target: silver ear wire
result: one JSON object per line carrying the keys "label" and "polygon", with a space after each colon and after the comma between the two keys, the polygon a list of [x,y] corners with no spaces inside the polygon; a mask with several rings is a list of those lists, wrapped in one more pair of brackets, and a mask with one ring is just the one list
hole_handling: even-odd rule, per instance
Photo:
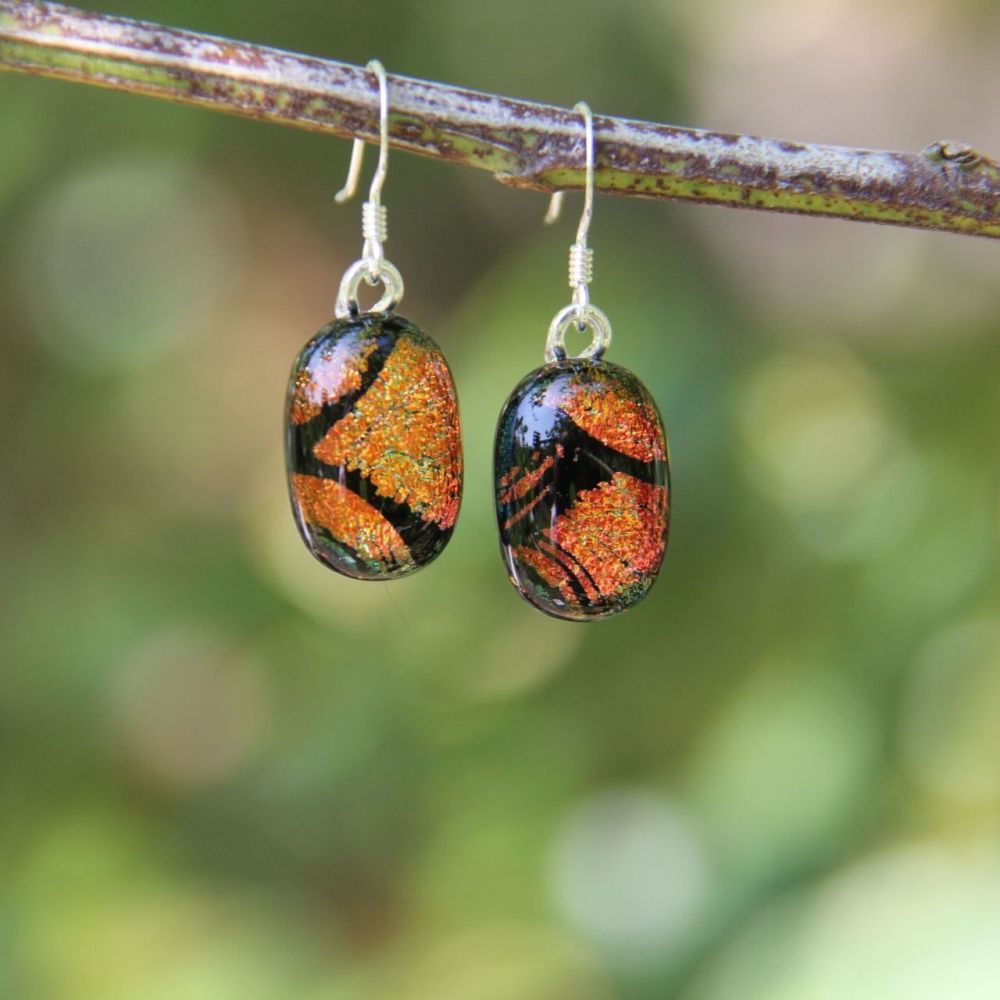
{"label": "silver ear wire", "polygon": [[[364,241],[363,256],[370,264],[368,270],[368,280],[370,284],[376,284],[379,266],[384,257],[383,243],[387,238],[387,212],[380,199],[387,172],[388,146],[388,85],[385,69],[379,60],[371,60],[365,68],[376,74],[379,90],[379,159],[372,182],[368,199],[362,207],[362,224]],[[356,191],[362,163],[365,142],[355,138],[345,186],[335,196],[335,201],[342,203],[350,199]]]}
{"label": "silver ear wire", "polygon": [[560,190],[552,194],[546,213],[543,221],[545,225],[552,225],[560,218],[564,195],[564,191]]}
{"label": "silver ear wire", "polygon": [[[376,74],[379,90],[379,159],[372,181],[368,198],[362,206],[362,230],[364,241],[362,258],[349,269],[342,282],[335,311],[338,316],[358,313],[357,291],[361,277],[370,285],[376,285],[381,280],[386,290],[374,307],[374,311],[390,311],[401,300],[403,292],[403,283],[398,271],[384,256],[383,244],[387,239],[387,209],[381,202],[381,192],[387,175],[388,143],[388,84],[385,69],[379,60],[371,60],[365,68]],[[356,193],[362,163],[365,142],[355,138],[345,186],[335,196],[335,202],[344,203]]]}
{"label": "silver ear wire", "polygon": [[587,102],[578,102],[573,109],[583,116],[585,127],[585,197],[584,207],[577,233],[577,242],[585,245],[593,213],[594,183],[595,155],[595,144],[592,112]]}
{"label": "silver ear wire", "polygon": [[573,291],[573,302],[577,307],[577,322],[582,330],[590,303],[588,287],[593,275],[593,251],[587,246],[587,238],[593,214],[594,152],[594,140],[593,123],[591,110],[585,102],[580,102],[573,108],[583,116],[585,125],[585,192],[584,207],[578,227],[576,241],[570,248],[569,263],[569,283]]}
{"label": "silver ear wire", "polygon": [[[379,112],[379,160],[370,191],[370,200],[378,203],[387,171],[388,143],[388,85],[385,69],[379,60],[370,60],[366,66],[367,71],[375,73],[378,82],[380,103]],[[363,158],[365,143],[364,139],[354,139],[345,185],[335,196],[336,203],[343,203],[351,199],[356,192]]]}
{"label": "silver ear wire", "polygon": [[[585,242],[592,215],[593,205],[594,142],[592,113],[586,102],[578,102],[573,109],[584,117],[585,127],[586,156],[585,201],[583,216],[578,233],[578,241]],[[552,194],[544,219],[544,224],[549,225],[554,224],[560,217],[565,191],[559,190]]]}
{"label": "silver ear wire", "polygon": [[355,139],[352,144],[352,151],[346,180],[343,188],[335,194],[334,199],[336,203],[341,204],[351,199],[356,192],[362,164],[365,142],[361,139]]}
{"label": "silver ear wire", "polygon": [[[604,313],[590,303],[589,286],[593,276],[593,250],[586,244],[593,213],[595,156],[595,144],[592,113],[588,104],[579,101],[573,109],[583,116],[585,129],[585,198],[576,238],[569,251],[569,286],[573,291],[572,304],[559,312],[551,324],[546,347],[546,358],[550,361],[565,358],[565,334],[570,321],[582,332],[589,327],[593,333],[593,341],[579,356],[599,359],[610,341],[611,333],[610,323]],[[553,193],[545,219],[546,223],[554,222],[559,217],[564,191]]]}

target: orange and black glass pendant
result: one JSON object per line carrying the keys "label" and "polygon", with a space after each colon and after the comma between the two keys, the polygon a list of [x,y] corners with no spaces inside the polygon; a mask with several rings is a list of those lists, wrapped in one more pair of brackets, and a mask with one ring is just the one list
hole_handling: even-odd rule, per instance
{"label": "orange and black glass pendant", "polygon": [[[573,303],[559,312],[551,323],[546,350],[547,364],[528,375],[515,389],[500,414],[494,452],[496,507],[502,555],[511,581],[523,598],[541,611],[561,619],[584,621],[609,617],[634,605],[647,594],[659,572],[667,542],[670,517],[670,474],[667,442],[662,420],[649,392],[632,372],[601,360],[612,334],[606,315],[588,300],[593,256],[585,241],[592,212],[593,130],[589,107],[579,103],[587,128],[587,182],[584,215],[570,255],[570,285],[574,290]],[[578,358],[567,358],[564,342],[569,327],[592,331],[592,342]]]}
{"label": "orange and black glass pendant", "polygon": [[[449,368],[438,346],[419,328],[393,311],[404,293],[400,272],[383,256],[382,243],[386,237],[385,209],[379,202],[387,149],[387,83],[380,63],[368,63],[378,76],[380,95],[381,154],[370,196],[363,210],[364,254],[344,275],[335,310],[336,318],[307,343],[293,365],[286,398],[285,419],[286,462],[291,506],[301,535],[312,554],[330,568],[356,579],[384,580],[402,577],[429,563],[440,553],[452,534],[461,501],[463,466],[457,395]],[[371,311],[361,312],[357,296],[361,282],[383,285],[383,294]],[[337,200],[349,198],[357,183],[362,145],[356,142],[347,184]]]}
{"label": "orange and black glass pendant", "polygon": [[663,560],[669,525],[669,466],[664,428],[653,399],[630,371],[593,357],[556,360],[528,375],[514,391],[501,413],[495,447],[496,501],[502,553],[509,576],[521,595],[538,609],[561,619],[586,620],[607,617],[636,604],[651,588]]}
{"label": "orange and black glass pendant", "polygon": [[312,553],[329,567],[354,578],[386,580],[405,576],[435,559],[450,537],[458,514],[462,485],[462,457],[456,392],[447,363],[435,343],[410,322],[389,312],[371,312],[331,323],[306,345],[293,367],[287,402],[286,449],[290,497],[299,532]]}

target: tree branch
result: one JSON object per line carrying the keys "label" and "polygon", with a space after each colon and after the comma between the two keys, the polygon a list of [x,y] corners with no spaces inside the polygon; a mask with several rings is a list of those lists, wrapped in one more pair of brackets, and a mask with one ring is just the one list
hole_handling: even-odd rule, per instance
{"label": "tree branch", "polygon": [[[915,154],[789,142],[596,116],[597,163],[595,190],[606,193],[834,217],[1000,238],[1000,165],[959,142],[940,141]],[[0,68],[100,85],[339,136],[377,141],[377,86],[361,67],[34,0],[0,0]],[[544,191],[583,186],[583,129],[578,116],[569,110],[402,77],[390,76],[390,141],[400,149],[489,171],[505,184]]]}

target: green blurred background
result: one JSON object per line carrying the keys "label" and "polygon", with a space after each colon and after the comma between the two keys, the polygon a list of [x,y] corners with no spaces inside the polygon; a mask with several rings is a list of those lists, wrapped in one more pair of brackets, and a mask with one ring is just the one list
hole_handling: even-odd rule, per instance
{"label": "green blurred background", "polygon": [[[452,544],[428,570],[397,584],[356,584],[322,569],[299,542],[286,503],[280,415],[287,371],[300,345],[328,319],[341,272],[360,252],[360,204],[333,205],[350,154],[347,142],[59,82],[3,75],[0,79],[0,404],[4,485],[0,507],[0,997],[16,1000],[484,1000],[978,998],[1000,997],[1000,530],[998,246],[986,240],[604,197],[595,206],[596,300],[617,332],[609,357],[646,381],[668,421],[674,462],[674,532],[661,580],[642,606],[612,622],[580,626],[545,619],[518,599],[501,569],[491,503],[490,460],[494,421],[510,388],[540,361],[548,320],[568,299],[564,265],[580,202],[570,195],[560,225],[543,230],[544,196],[505,189],[486,175],[397,153],[389,158],[390,255],[406,277],[404,312],[442,344],[460,387],[467,465],[465,504]],[[567,105],[585,97],[597,112],[817,141],[914,150],[948,137],[1000,154],[1000,9],[974,0],[819,0],[477,3],[108,1],[102,9],[360,63],[378,55],[391,71]]]}

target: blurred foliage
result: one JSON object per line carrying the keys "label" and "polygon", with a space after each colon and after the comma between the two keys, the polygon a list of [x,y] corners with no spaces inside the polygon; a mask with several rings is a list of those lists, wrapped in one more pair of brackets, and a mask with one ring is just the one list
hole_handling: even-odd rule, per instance
{"label": "blurred foliage", "polygon": [[[333,206],[349,148],[311,135],[51,81],[0,77],[0,407],[6,475],[0,514],[0,996],[21,1000],[540,1000],[606,998],[995,998],[1000,992],[1000,674],[997,247],[988,241],[602,198],[591,235],[598,259],[593,293],[616,327],[610,358],[637,371],[658,399],[672,436],[675,529],[662,578],[644,604],[616,621],[579,627],[539,617],[508,586],[496,546],[489,467],[494,420],[511,386],[540,361],[547,322],[567,299],[564,272],[576,201],[555,230],[541,229],[544,200],[465,171],[398,154],[389,159],[390,255],[407,278],[404,313],[436,337],[452,364],[462,400],[468,479],[456,537],[432,568],[394,585],[343,581],[314,563],[296,537],[286,500],[279,419],[287,370],[299,346],[327,320],[342,269],[360,253],[359,205]],[[997,91],[1000,14],[989,4],[848,0],[602,4],[306,4],[135,2],[105,9],[361,63],[376,54],[394,71],[570,105],[585,96],[597,111],[808,139],[916,148],[947,133],[1000,152],[994,105],[973,95]]]}

